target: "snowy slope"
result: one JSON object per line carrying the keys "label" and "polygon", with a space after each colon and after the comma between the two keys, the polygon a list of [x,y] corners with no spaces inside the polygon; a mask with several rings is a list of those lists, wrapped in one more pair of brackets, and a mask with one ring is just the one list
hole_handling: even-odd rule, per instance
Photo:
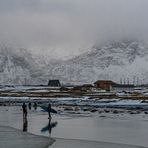
{"label": "snowy slope", "polygon": [[63,61],[57,60],[50,60],[47,55],[46,57],[38,56],[33,56],[28,50],[22,49],[16,49],[5,47],[0,47],[0,84],[21,84],[19,85],[26,84],[47,84],[48,79],[59,79],[65,83],[74,82],[78,84],[78,82],[83,83],[92,83],[99,79],[110,79],[117,82],[123,81],[127,81],[127,80],[131,83],[144,83],[148,83],[148,46],[142,42],[136,41],[122,41],[118,42],[114,42],[108,43],[102,46],[95,46],[87,52],[71,59]]}
{"label": "snowy slope", "polygon": [[0,84],[3,85],[8,84],[24,85],[29,83],[30,84],[34,84],[32,83],[39,81],[35,79],[41,74],[39,74],[39,70],[35,61],[32,57],[32,56],[27,50],[23,49],[15,49],[8,47],[1,46],[0,49]]}
{"label": "snowy slope", "polygon": [[148,81],[148,46],[145,44],[141,42],[135,41],[123,41],[119,42],[115,42],[109,43],[104,46],[100,47],[98,46],[94,46],[90,51],[90,52],[83,54],[72,59],[57,64],[48,71],[51,75],[55,74],[58,79],[58,77],[64,80],[68,79],[69,81],[86,82],[93,82],[99,79],[110,79],[119,82],[121,79],[126,80],[128,79],[131,83],[135,80],[135,83],[143,83],[141,82],[147,83]]}

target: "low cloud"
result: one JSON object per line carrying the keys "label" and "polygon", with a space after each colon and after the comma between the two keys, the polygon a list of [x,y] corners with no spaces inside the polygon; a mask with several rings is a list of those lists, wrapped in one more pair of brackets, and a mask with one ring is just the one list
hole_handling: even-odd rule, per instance
{"label": "low cloud", "polygon": [[99,44],[103,42],[125,38],[135,38],[141,40],[147,40],[148,36],[148,22],[147,18],[148,10],[147,8],[148,4],[148,0],[73,0],[25,0],[27,1],[21,0],[0,0],[0,42],[9,46],[14,46],[27,48],[37,53],[42,53],[42,49],[46,54],[46,52],[51,53],[59,58],[67,56],[76,55],[86,50],[95,44]]}

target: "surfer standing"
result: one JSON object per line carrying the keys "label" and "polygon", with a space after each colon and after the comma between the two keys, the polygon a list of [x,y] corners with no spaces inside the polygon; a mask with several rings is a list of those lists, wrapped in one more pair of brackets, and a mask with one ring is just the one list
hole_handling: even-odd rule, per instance
{"label": "surfer standing", "polygon": [[30,101],[28,105],[29,110],[31,110],[31,106],[32,106]]}
{"label": "surfer standing", "polygon": [[49,118],[47,119],[51,119],[51,104],[49,102],[48,107],[48,112]]}
{"label": "surfer standing", "polygon": [[34,110],[37,110],[37,104],[38,103],[34,102]]}
{"label": "surfer standing", "polygon": [[22,106],[23,112],[23,118],[27,118],[27,106],[24,102]]}

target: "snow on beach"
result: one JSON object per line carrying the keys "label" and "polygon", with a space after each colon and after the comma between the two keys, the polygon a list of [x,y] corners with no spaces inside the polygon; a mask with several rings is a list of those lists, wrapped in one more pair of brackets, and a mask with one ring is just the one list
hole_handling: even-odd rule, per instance
{"label": "snow on beach", "polygon": [[51,99],[54,103],[61,104],[68,104],[71,105],[69,104],[73,105],[71,104],[79,105],[83,105],[96,106],[100,107],[98,106],[139,106],[137,105],[141,106],[145,106],[148,105],[148,102],[146,103],[143,102],[143,100],[139,100],[123,99],[89,99],[89,97],[73,98],[69,97],[71,98],[59,98]]}
{"label": "snow on beach", "polygon": [[44,97],[40,98],[36,97],[0,97],[0,101],[2,102],[9,101],[17,101],[38,102],[50,102],[56,104],[61,104],[78,105],[82,106],[86,105],[93,106],[124,106],[148,106],[148,102],[147,101],[132,99],[101,99],[91,99],[88,97],[53,97]]}

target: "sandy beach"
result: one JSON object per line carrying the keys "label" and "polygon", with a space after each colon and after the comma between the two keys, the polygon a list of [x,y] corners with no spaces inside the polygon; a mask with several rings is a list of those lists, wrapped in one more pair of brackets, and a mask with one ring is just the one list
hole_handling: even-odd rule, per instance
{"label": "sandy beach", "polygon": [[[109,145],[114,148],[118,147],[129,148],[129,147],[134,148],[131,145],[148,147],[147,137],[148,133],[148,115],[143,112],[136,114],[130,114],[128,111],[120,109],[120,113],[113,113],[106,111],[101,113],[97,111],[96,113],[88,112],[74,113],[72,112],[64,111],[59,114],[52,114],[52,119],[50,125],[53,125],[53,127],[51,126],[50,130],[47,128],[49,124],[47,112],[43,112],[39,107],[36,112],[33,109],[28,112],[27,124],[26,131],[33,134],[43,136],[55,138],[56,142],[50,147],[57,148],[62,148],[66,147],[70,148],[77,147],[81,147],[81,148],[92,145],[92,147],[107,148]],[[24,127],[22,115],[22,111],[20,106],[4,106],[6,107],[0,106],[0,126],[7,126],[22,130],[23,132]],[[107,110],[113,110],[112,108]],[[105,109],[100,109],[103,110]]]}

